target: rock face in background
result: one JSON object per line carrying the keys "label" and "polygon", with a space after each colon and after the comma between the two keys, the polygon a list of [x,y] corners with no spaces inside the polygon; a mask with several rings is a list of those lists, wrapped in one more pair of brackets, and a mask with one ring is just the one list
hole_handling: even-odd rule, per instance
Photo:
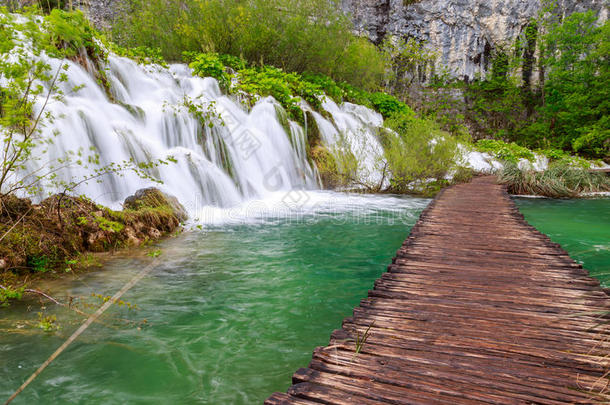
{"label": "rock face in background", "polygon": [[89,0],[81,2],[84,10],[89,16],[94,25],[100,29],[106,30],[110,28],[110,22],[114,19],[117,9],[117,4],[120,3],[116,0]]}
{"label": "rock face in background", "polygon": [[[537,16],[541,7],[541,0],[342,0],[343,10],[352,16],[357,31],[369,37],[373,42],[380,43],[386,35],[414,38],[427,43],[429,47],[437,52],[439,56],[436,62],[436,68],[444,66],[452,76],[471,80],[478,74],[484,74],[491,66],[491,54],[496,47],[503,45],[513,45],[518,37],[525,37],[525,30],[532,18]],[[591,9],[598,13],[600,20],[608,19],[609,0],[558,0],[558,10],[563,16]]]}

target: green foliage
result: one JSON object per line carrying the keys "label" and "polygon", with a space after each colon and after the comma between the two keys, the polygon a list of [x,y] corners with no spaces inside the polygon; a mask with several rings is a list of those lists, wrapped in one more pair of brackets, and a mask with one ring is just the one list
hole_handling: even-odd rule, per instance
{"label": "green foliage", "polygon": [[301,80],[299,75],[292,73],[287,73],[280,69],[269,66],[265,66],[261,68],[247,68],[238,72],[238,82],[237,89],[242,91],[249,95],[268,96],[274,97],[294,119],[302,121],[302,112],[298,105],[299,97],[303,98],[315,108],[320,108],[320,103],[318,96],[323,94],[317,86]]}
{"label": "green foliage", "polygon": [[38,315],[39,322],[38,323],[38,327],[46,332],[50,332],[59,329],[59,325],[57,323],[57,319],[55,315],[46,316],[41,312],[39,312]]}
{"label": "green foliage", "polygon": [[408,116],[414,117],[414,112],[405,103],[400,101],[395,97],[389,94],[381,92],[377,92],[368,95],[368,100],[374,109],[381,113],[384,118],[389,118],[395,115]]}
{"label": "green foliage", "polygon": [[394,94],[404,94],[409,88],[419,77],[421,71],[425,71],[428,65],[433,63],[437,56],[422,43],[412,38],[405,39],[397,37],[387,36],[381,46],[382,51],[386,54],[386,59],[390,61],[389,66],[388,73],[385,78],[385,87]]}
{"label": "green foliage", "polygon": [[53,9],[49,15],[45,17],[45,29],[50,35],[51,41],[61,53],[61,56],[76,56],[82,49],[86,49],[91,57],[97,58],[103,56],[103,51],[95,40],[96,33],[85,16],[79,10],[70,12],[65,11],[58,9]]}
{"label": "green foliage", "polygon": [[543,118],[550,123],[556,144],[562,148],[574,150],[590,156],[602,157],[610,155],[610,60],[610,21],[606,21],[602,26],[596,26],[597,18],[593,10],[585,13],[575,13],[568,17],[560,24],[552,24],[546,39],[545,63],[548,71],[544,87],[545,103],[541,110]]}
{"label": "green foliage", "polygon": [[579,136],[571,141],[573,150],[588,156],[602,157],[606,157],[609,155],[610,147],[610,122],[610,116],[604,116],[595,124],[583,130]]}
{"label": "green foliage", "polygon": [[332,99],[337,102],[342,102],[345,95],[345,92],[336,82],[326,75],[310,73],[305,73],[301,76],[303,81],[309,82],[308,83],[313,86],[316,86],[328,96]]}
{"label": "green foliage", "polygon": [[446,177],[455,167],[457,149],[457,140],[446,132],[441,130],[434,121],[415,117],[409,114],[395,115],[386,121],[386,126],[392,130],[383,133],[383,142],[390,174],[391,191],[402,193],[417,193],[428,195],[437,192],[442,186],[447,184]]}
{"label": "green foliage", "polygon": [[119,222],[113,221],[101,216],[94,215],[94,220],[101,230],[111,232],[117,233],[121,232],[124,228],[124,224]]}
{"label": "green foliage", "polygon": [[467,183],[471,181],[475,175],[475,170],[468,167],[458,166],[452,174],[452,183],[455,184]]}
{"label": "green foliage", "polygon": [[112,42],[108,42],[107,45],[111,51],[120,56],[126,57],[144,65],[155,64],[165,67],[169,67],[163,56],[159,48],[152,48],[144,46],[139,46],[131,48],[126,48],[119,46]]}
{"label": "green foliage", "polygon": [[153,250],[147,253],[147,256],[154,258],[161,256],[162,252],[160,249],[155,249],[157,250]]}
{"label": "green foliage", "polygon": [[50,261],[48,257],[44,255],[35,255],[27,258],[27,265],[32,271],[37,272],[48,272],[49,268]]}
{"label": "green foliage", "polygon": [[[342,13],[336,1],[318,0],[128,0],[123,12],[114,24],[113,39],[125,46],[146,46],[161,49],[167,60],[178,60],[184,51],[226,54],[241,58],[254,65],[270,64],[289,72],[316,72],[367,89],[374,89],[380,84],[385,73],[385,57],[368,41],[353,35],[350,19]],[[246,66],[222,61],[238,71]]]}
{"label": "green foliage", "polygon": [[516,163],[521,159],[526,159],[530,161],[535,161],[535,154],[530,150],[524,147],[520,146],[513,142],[508,143],[498,140],[483,139],[478,141],[475,146],[478,151],[490,153],[491,155],[500,160]]}
{"label": "green foliage", "polygon": [[531,170],[521,170],[515,163],[507,163],[499,174],[499,180],[502,184],[506,184],[510,193],[524,195],[540,195],[555,198],[572,198],[580,196],[583,193],[606,191],[610,191],[610,179],[602,173],[592,173],[583,168],[573,166],[569,162],[559,161],[550,165],[548,169],[542,172]]}
{"label": "green foliage", "polygon": [[[327,96],[337,102],[348,101],[373,108],[379,112],[386,118],[396,114],[414,115],[413,111],[406,104],[390,94],[379,92],[372,93],[355,87],[345,82],[338,82],[323,74],[306,72],[302,74],[291,72],[269,65],[248,65],[243,59],[229,55],[221,55],[213,53],[184,52],[183,57],[196,74],[205,77],[213,77],[217,79],[222,87],[231,92],[237,92],[246,96],[250,107],[261,97],[271,96],[277,100],[288,113],[293,120],[303,122],[303,112],[299,105],[300,100],[306,101],[314,110],[321,110],[321,101],[323,96]],[[232,79],[236,79],[233,84]]]}
{"label": "green foliage", "polygon": [[473,122],[481,132],[489,136],[513,141],[515,133],[523,126],[523,122],[527,117],[527,110],[523,94],[520,88],[518,79],[511,74],[507,54],[499,50],[494,56],[492,74],[484,80],[476,81],[465,87],[465,94],[470,103],[470,109],[468,113],[469,120]]}
{"label": "green foliage", "polygon": [[[592,10],[585,13],[574,13],[562,20],[543,18],[531,21],[525,33],[526,52],[530,52],[529,57],[513,57],[513,52],[506,50],[498,50],[495,55],[491,75],[484,80],[476,81],[466,87],[466,95],[471,105],[468,118],[477,125],[480,131],[488,136],[518,143],[529,148],[556,149],[575,152],[587,157],[610,158],[610,73],[610,22],[606,21],[603,25],[597,25],[597,17]],[[538,89],[530,89],[528,80],[519,78],[520,71],[531,70],[531,49],[538,41],[542,53],[540,64],[545,79]],[[518,42],[516,52],[523,44]]]}
{"label": "green foliage", "polygon": [[216,79],[222,88],[229,89],[230,77],[225,71],[225,66],[216,53],[202,53],[195,55],[191,53],[185,53],[185,59],[191,60],[189,65],[195,74],[204,77],[212,77]]}
{"label": "green foliage", "polygon": [[4,307],[9,305],[9,300],[18,300],[22,299],[25,289],[24,287],[19,288],[15,288],[9,285],[10,286],[0,286],[0,307]]}

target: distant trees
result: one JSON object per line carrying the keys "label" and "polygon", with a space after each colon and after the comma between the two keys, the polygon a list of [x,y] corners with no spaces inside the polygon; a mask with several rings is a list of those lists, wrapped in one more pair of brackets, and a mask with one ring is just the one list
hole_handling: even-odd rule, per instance
{"label": "distant trees", "polygon": [[368,40],[353,35],[351,22],[334,1],[322,0],[127,0],[127,6],[114,25],[113,39],[123,45],[159,47],[168,60],[179,60],[184,51],[209,52],[239,56],[251,63],[269,64],[291,72],[306,72],[321,73],[366,89],[372,89],[381,83],[386,72],[384,56]]}

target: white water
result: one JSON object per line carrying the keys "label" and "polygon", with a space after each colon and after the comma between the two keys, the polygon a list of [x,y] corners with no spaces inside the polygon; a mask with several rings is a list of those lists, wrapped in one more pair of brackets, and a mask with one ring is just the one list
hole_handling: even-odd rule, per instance
{"label": "white water", "polygon": [[[215,79],[194,77],[187,66],[178,63],[167,69],[157,66],[143,66],[129,59],[111,55],[108,60],[107,75],[114,100],[110,100],[103,88],[98,85],[95,76],[75,62],[46,58],[54,71],[62,64],[68,64],[68,81],[59,85],[66,96],[60,101],[53,101],[46,108],[55,118],[53,123],[43,128],[43,137],[54,138],[53,144],[36,149],[36,158],[28,162],[26,172],[33,173],[71,152],[96,150],[100,157],[100,167],[121,161],[147,162],[172,156],[178,162],[160,165],[146,171],[151,176],[163,182],[159,184],[128,171],[106,175],[99,181],[90,181],[79,186],[75,192],[89,197],[100,203],[117,208],[126,197],[142,187],[156,186],[179,199],[193,218],[214,222],[219,209],[235,209],[269,200],[274,207],[277,201],[285,201],[286,206],[299,205],[297,193],[319,188],[316,172],[307,160],[304,130],[295,122],[290,121],[287,130],[279,122],[276,102],[271,98],[261,99],[249,112],[238,102],[222,94]],[[348,131],[349,142],[355,142],[357,134],[369,134],[364,142],[370,142],[376,127],[383,122],[378,114],[364,107],[346,104],[340,107],[328,101],[325,105],[336,124],[320,116],[318,122],[324,129],[324,139],[330,141],[341,132]],[[62,181],[77,181],[94,169],[72,164],[57,173]],[[213,126],[203,125],[184,105],[185,99],[197,105]],[[365,164],[367,176],[372,176],[366,147],[358,156]],[[49,185],[44,196],[57,191]],[[377,144],[373,151],[378,154],[381,146]]]}
{"label": "white water", "polygon": [[383,126],[383,119],[381,114],[363,106],[345,102],[340,106],[329,99],[325,99],[321,106],[333,116],[334,125],[317,112],[313,112],[324,143],[329,146],[331,150],[341,154],[350,153],[355,157],[358,164],[358,169],[356,175],[359,183],[370,188],[387,185],[387,180],[384,176],[384,150],[377,137],[379,128]]}

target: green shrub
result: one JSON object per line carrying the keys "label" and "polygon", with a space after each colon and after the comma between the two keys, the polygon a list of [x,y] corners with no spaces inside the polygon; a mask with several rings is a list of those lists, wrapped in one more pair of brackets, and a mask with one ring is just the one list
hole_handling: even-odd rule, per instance
{"label": "green shrub", "polygon": [[500,160],[516,163],[521,159],[526,159],[530,161],[534,161],[535,157],[534,153],[530,150],[524,147],[520,146],[513,142],[508,143],[498,140],[483,139],[478,141],[475,146],[478,151],[490,153],[493,156]]}
{"label": "green shrub", "polygon": [[52,42],[61,52],[61,56],[76,56],[81,49],[86,49],[91,57],[95,58],[104,56],[102,49],[95,40],[97,33],[83,13],[78,10],[69,12],[58,9],[53,9],[49,15],[45,17],[45,29],[49,34]]}
{"label": "green shrub", "polygon": [[[243,59],[254,65],[270,64],[286,71],[321,73],[339,81],[345,81],[368,90],[378,88],[385,72],[385,57],[370,42],[353,34],[351,21],[348,16],[343,14],[337,1],[319,0],[128,0],[113,26],[113,39],[123,46],[146,46],[161,49],[166,60],[179,60],[183,51],[207,52],[232,55]],[[239,65],[238,70],[247,66]]]}
{"label": "green shrub", "polygon": [[337,102],[343,101],[345,95],[345,91],[333,80],[329,77],[325,75],[312,73],[305,73],[301,76],[303,80],[308,82],[319,87],[326,95],[332,99]]}
{"label": "green shrub", "polygon": [[610,20],[600,24],[594,11],[574,13],[564,19],[558,20],[553,17],[554,13],[549,13],[550,18],[542,17],[528,25],[528,37],[541,52],[540,65],[543,69],[543,81],[534,86],[521,74],[532,69],[532,59],[524,55],[523,44],[517,43],[513,49],[507,49],[496,53],[491,74],[466,86],[465,93],[468,105],[467,118],[483,136],[492,136],[530,148],[559,149],[593,158],[606,158],[610,156],[610,66],[608,59],[610,47]]}
{"label": "green shrub", "polygon": [[20,300],[23,296],[25,289],[24,287],[19,288],[15,288],[9,285],[10,286],[0,287],[0,307],[4,307],[9,305],[9,300]]}
{"label": "green shrub", "polygon": [[382,114],[384,118],[389,118],[396,114],[409,114],[413,113],[411,109],[403,102],[400,101],[395,97],[386,93],[380,92],[375,92],[368,96],[369,101],[374,108],[376,110]]}
{"label": "green shrub", "polygon": [[203,77],[212,77],[218,80],[221,87],[228,89],[230,82],[230,76],[225,71],[225,67],[218,55],[213,53],[200,53],[195,55],[188,53],[184,57],[191,60],[189,66],[193,71],[196,74]]}
{"label": "green shrub", "polygon": [[50,261],[48,257],[44,255],[32,255],[27,258],[27,265],[32,271],[37,272],[45,272],[49,270]]}
{"label": "green shrub", "polygon": [[141,64],[157,64],[164,67],[169,67],[163,56],[159,48],[150,48],[145,46],[141,46],[130,48],[121,47],[111,42],[108,43],[110,50],[116,54],[133,60]]}
{"label": "green shrub", "polygon": [[445,178],[454,169],[458,151],[456,139],[446,132],[441,130],[434,121],[415,117],[409,114],[397,114],[386,121],[386,126],[392,130],[383,133],[383,142],[390,175],[391,191],[401,193],[418,193],[426,195],[431,195],[438,191],[446,182]]}
{"label": "green shrub", "polygon": [[355,87],[347,83],[343,82],[339,82],[338,85],[343,91],[344,99],[349,102],[366,106],[370,108],[374,108],[373,107],[369,99],[370,97],[370,93]]}
{"label": "green shrub", "polygon": [[610,133],[610,66],[608,59],[610,47],[610,20],[601,25],[597,24],[597,16],[592,10],[585,13],[574,13],[566,18],[560,23],[551,25],[544,44],[544,59],[548,73],[544,84],[545,102],[541,109],[543,119],[553,124],[551,133],[557,145],[565,149],[572,149],[586,156],[597,157],[608,156]]}
{"label": "green shrub", "polygon": [[583,129],[583,133],[572,141],[572,146],[573,150],[588,156],[603,158],[610,158],[610,116],[606,116],[601,119],[599,123],[590,128]]}

